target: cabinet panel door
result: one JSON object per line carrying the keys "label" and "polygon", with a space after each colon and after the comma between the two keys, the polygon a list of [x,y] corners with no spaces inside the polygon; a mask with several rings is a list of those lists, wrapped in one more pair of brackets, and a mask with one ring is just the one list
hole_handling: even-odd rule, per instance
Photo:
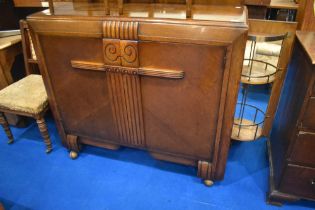
{"label": "cabinet panel door", "polygon": [[97,71],[89,71],[73,68],[71,65],[71,60],[84,60],[94,62],[103,62],[102,40],[95,38],[64,37],[60,36],[46,36],[42,35],[40,40],[43,50],[49,76],[55,96],[58,107],[66,133],[81,136],[85,136],[93,138],[114,141],[118,141],[114,127],[108,88],[106,81],[106,73]]}
{"label": "cabinet panel door", "polygon": [[169,69],[184,72],[184,78],[180,79],[173,79],[146,77],[141,77],[141,89],[146,142],[147,146],[152,149],[200,159],[211,159],[218,121],[218,117],[224,70],[224,59],[226,51],[224,47],[218,47],[206,45],[202,45],[171,43],[143,42],[139,45],[140,61],[140,66],[144,68],[148,67],[156,69]]}

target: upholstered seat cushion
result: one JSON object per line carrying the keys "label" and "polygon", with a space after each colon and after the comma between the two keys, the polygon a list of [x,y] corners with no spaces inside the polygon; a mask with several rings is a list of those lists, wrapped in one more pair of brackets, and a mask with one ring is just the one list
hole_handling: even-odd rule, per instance
{"label": "upholstered seat cushion", "polygon": [[10,110],[23,112],[33,114],[38,114],[44,110],[48,105],[48,100],[43,81],[41,75],[32,74],[20,80],[1,90],[0,91],[0,108],[8,109]]}

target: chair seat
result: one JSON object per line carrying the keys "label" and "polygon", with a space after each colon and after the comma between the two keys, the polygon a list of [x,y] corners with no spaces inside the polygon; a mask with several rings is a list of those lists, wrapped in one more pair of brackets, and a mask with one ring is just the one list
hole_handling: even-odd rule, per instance
{"label": "chair seat", "polygon": [[46,91],[44,85],[43,80],[41,75],[32,74],[16,82],[1,90],[0,91],[0,108],[15,111],[27,113],[36,115],[42,112],[48,105],[48,99]]}

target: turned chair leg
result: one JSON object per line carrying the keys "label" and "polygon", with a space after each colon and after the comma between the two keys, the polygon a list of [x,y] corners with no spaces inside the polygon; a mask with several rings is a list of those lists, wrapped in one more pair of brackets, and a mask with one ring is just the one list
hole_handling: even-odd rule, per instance
{"label": "turned chair leg", "polygon": [[13,140],[13,136],[8,123],[6,118],[4,114],[5,113],[0,112],[0,123],[2,126],[9,140],[8,139],[8,144],[9,144],[13,143],[14,139]]}
{"label": "turned chair leg", "polygon": [[40,118],[36,120],[37,123],[41,134],[43,138],[46,145],[46,153],[48,153],[52,151],[52,146],[48,131],[45,120],[43,119],[45,118]]}

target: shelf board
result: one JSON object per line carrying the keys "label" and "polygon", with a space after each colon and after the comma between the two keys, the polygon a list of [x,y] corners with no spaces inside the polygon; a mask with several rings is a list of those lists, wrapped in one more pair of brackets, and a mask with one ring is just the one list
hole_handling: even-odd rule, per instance
{"label": "shelf board", "polygon": [[15,7],[48,7],[48,1],[32,0],[14,0],[14,3]]}
{"label": "shelf board", "polygon": [[282,9],[292,9],[297,10],[299,6],[300,5],[296,4],[293,0],[271,0],[270,5],[266,6],[269,8]]}

